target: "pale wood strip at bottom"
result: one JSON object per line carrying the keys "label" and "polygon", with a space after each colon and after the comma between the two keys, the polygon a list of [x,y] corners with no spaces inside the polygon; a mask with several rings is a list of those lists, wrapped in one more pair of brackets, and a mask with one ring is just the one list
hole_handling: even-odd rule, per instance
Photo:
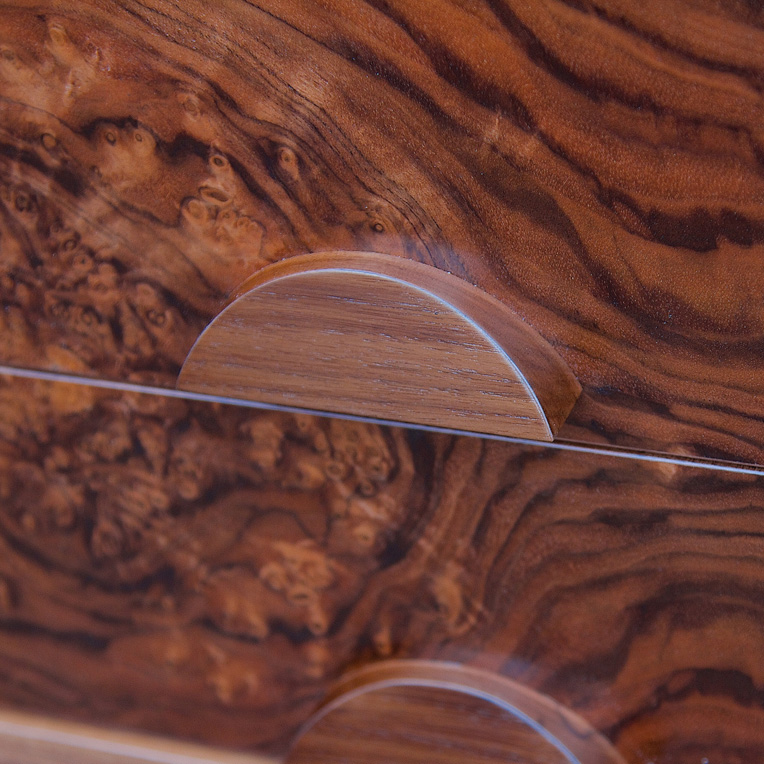
{"label": "pale wood strip at bottom", "polygon": [[276,764],[277,759],[251,754],[238,754],[151,736],[108,730],[9,711],[0,711],[0,764],[144,764],[148,762],[155,764]]}

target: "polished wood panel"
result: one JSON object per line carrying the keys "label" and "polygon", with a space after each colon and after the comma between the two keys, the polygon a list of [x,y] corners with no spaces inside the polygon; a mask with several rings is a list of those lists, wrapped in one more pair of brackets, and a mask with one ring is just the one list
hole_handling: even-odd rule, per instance
{"label": "polished wood panel", "polygon": [[304,252],[344,249],[383,252],[436,266],[483,288],[507,304],[554,345],[584,385],[562,438],[764,464],[763,248],[762,103],[764,31],[757,3],[696,0],[545,2],[425,0],[279,0],[207,2],[14,0],[0,4],[0,287],[3,303],[0,359],[11,364],[173,385],[188,350],[237,284],[267,264]]}
{"label": "polished wood panel", "polygon": [[278,764],[276,759],[249,754],[237,754],[222,750],[202,747],[150,736],[111,731],[91,726],[24,714],[2,711],[0,715],[0,764],[139,764],[149,762],[156,764]]}
{"label": "polished wood panel", "polygon": [[580,393],[580,385],[552,348],[503,304],[462,281],[429,266],[373,253],[343,253],[301,256],[266,268],[237,291],[237,296],[205,331],[192,349],[179,376],[178,387],[183,390],[310,409],[551,442]]}
{"label": "polished wood panel", "polygon": [[764,760],[764,704],[760,696],[764,627],[764,476],[512,444],[29,380],[5,380],[0,387],[0,705],[241,748],[280,752],[346,671],[387,658],[432,658],[483,667],[543,694],[580,716],[611,741],[629,764],[696,764],[701,760],[745,763]]}
{"label": "polished wood panel", "polygon": [[347,676],[330,693],[329,699],[300,732],[287,757],[287,764],[327,764],[345,761],[355,764],[430,764],[494,764],[509,762],[524,764],[625,764],[623,758],[599,735],[581,719],[552,701],[498,675],[441,662],[410,661],[385,661]]}

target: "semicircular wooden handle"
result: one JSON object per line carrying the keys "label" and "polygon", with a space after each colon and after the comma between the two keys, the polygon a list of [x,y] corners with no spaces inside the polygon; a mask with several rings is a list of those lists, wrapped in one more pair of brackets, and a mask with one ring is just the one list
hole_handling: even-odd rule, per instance
{"label": "semicircular wooden handle", "polygon": [[188,355],[177,382],[180,389],[266,403],[467,431],[551,441],[581,392],[577,380],[553,348],[506,305],[459,278],[430,266],[378,253],[332,252],[293,257],[265,268],[243,284],[226,307],[207,327]]}
{"label": "semicircular wooden handle", "polygon": [[390,660],[367,666],[343,677],[323,704],[299,732],[286,759],[287,764],[329,764],[333,762],[352,762],[356,764],[430,764],[437,761],[441,764],[499,764],[503,762],[523,762],[527,764],[626,764],[620,753],[584,719],[555,701],[503,676],[457,664],[422,660]]}

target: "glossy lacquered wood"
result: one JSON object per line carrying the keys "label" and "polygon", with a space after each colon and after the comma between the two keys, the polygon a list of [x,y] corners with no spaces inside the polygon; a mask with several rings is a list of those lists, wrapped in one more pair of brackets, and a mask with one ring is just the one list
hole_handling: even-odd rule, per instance
{"label": "glossy lacquered wood", "polygon": [[236,298],[209,326],[191,350],[178,379],[179,389],[255,401],[462,430],[551,441],[579,395],[581,387],[555,351],[532,329],[497,300],[460,280],[429,266],[373,253],[336,252],[299,257],[268,267],[237,290]]}
{"label": "glossy lacquered wood", "polygon": [[219,749],[213,749],[152,736],[133,734],[20,713],[0,711],[0,764],[146,764],[150,762],[154,764],[278,764],[278,760],[250,754],[238,754]]}
{"label": "glossy lacquered wood", "polygon": [[764,708],[757,689],[764,681],[764,477],[750,474],[491,441],[29,380],[5,380],[0,388],[0,705],[237,748],[282,753],[341,676],[353,669],[388,658],[428,658],[468,664],[502,675],[568,709],[608,739],[629,764],[764,761]]}
{"label": "glossy lacquered wood", "polygon": [[347,761],[356,764],[432,764],[498,764],[508,762],[523,764],[624,764],[624,759],[599,735],[581,719],[552,701],[498,675],[453,664],[416,661],[386,661],[350,674],[331,690],[329,699],[300,732],[286,759],[287,764],[334,764]]}
{"label": "glossy lacquered wood", "polygon": [[390,2],[277,0],[209,2],[13,0],[0,5],[0,201],[2,321],[0,360],[10,364],[174,386],[179,369],[197,338],[243,280],[268,264],[308,252],[340,250],[374,251],[429,264],[492,293],[551,343],[580,380],[584,391],[559,437],[574,440],[764,464],[763,252],[762,109],[764,31],[757,3],[678,0],[563,2],[396,0]]}

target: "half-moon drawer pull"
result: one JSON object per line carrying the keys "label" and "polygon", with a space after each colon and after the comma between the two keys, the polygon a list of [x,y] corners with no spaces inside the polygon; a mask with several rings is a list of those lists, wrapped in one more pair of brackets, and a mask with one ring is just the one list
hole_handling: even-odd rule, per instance
{"label": "half-moon drawer pull", "polygon": [[580,385],[554,349],[506,305],[461,279],[433,267],[400,258],[373,253],[333,252],[293,257],[263,269],[245,283],[195,343],[184,364],[177,384],[180,389],[267,403],[460,430],[551,441],[578,397]]}
{"label": "half-moon drawer pull", "polygon": [[432,764],[499,764],[504,761],[528,764],[627,764],[617,750],[583,718],[554,700],[503,676],[457,664],[422,660],[391,660],[369,665],[345,676],[330,691],[327,699],[299,733],[286,760],[287,764],[327,764],[346,761],[356,764]]}

